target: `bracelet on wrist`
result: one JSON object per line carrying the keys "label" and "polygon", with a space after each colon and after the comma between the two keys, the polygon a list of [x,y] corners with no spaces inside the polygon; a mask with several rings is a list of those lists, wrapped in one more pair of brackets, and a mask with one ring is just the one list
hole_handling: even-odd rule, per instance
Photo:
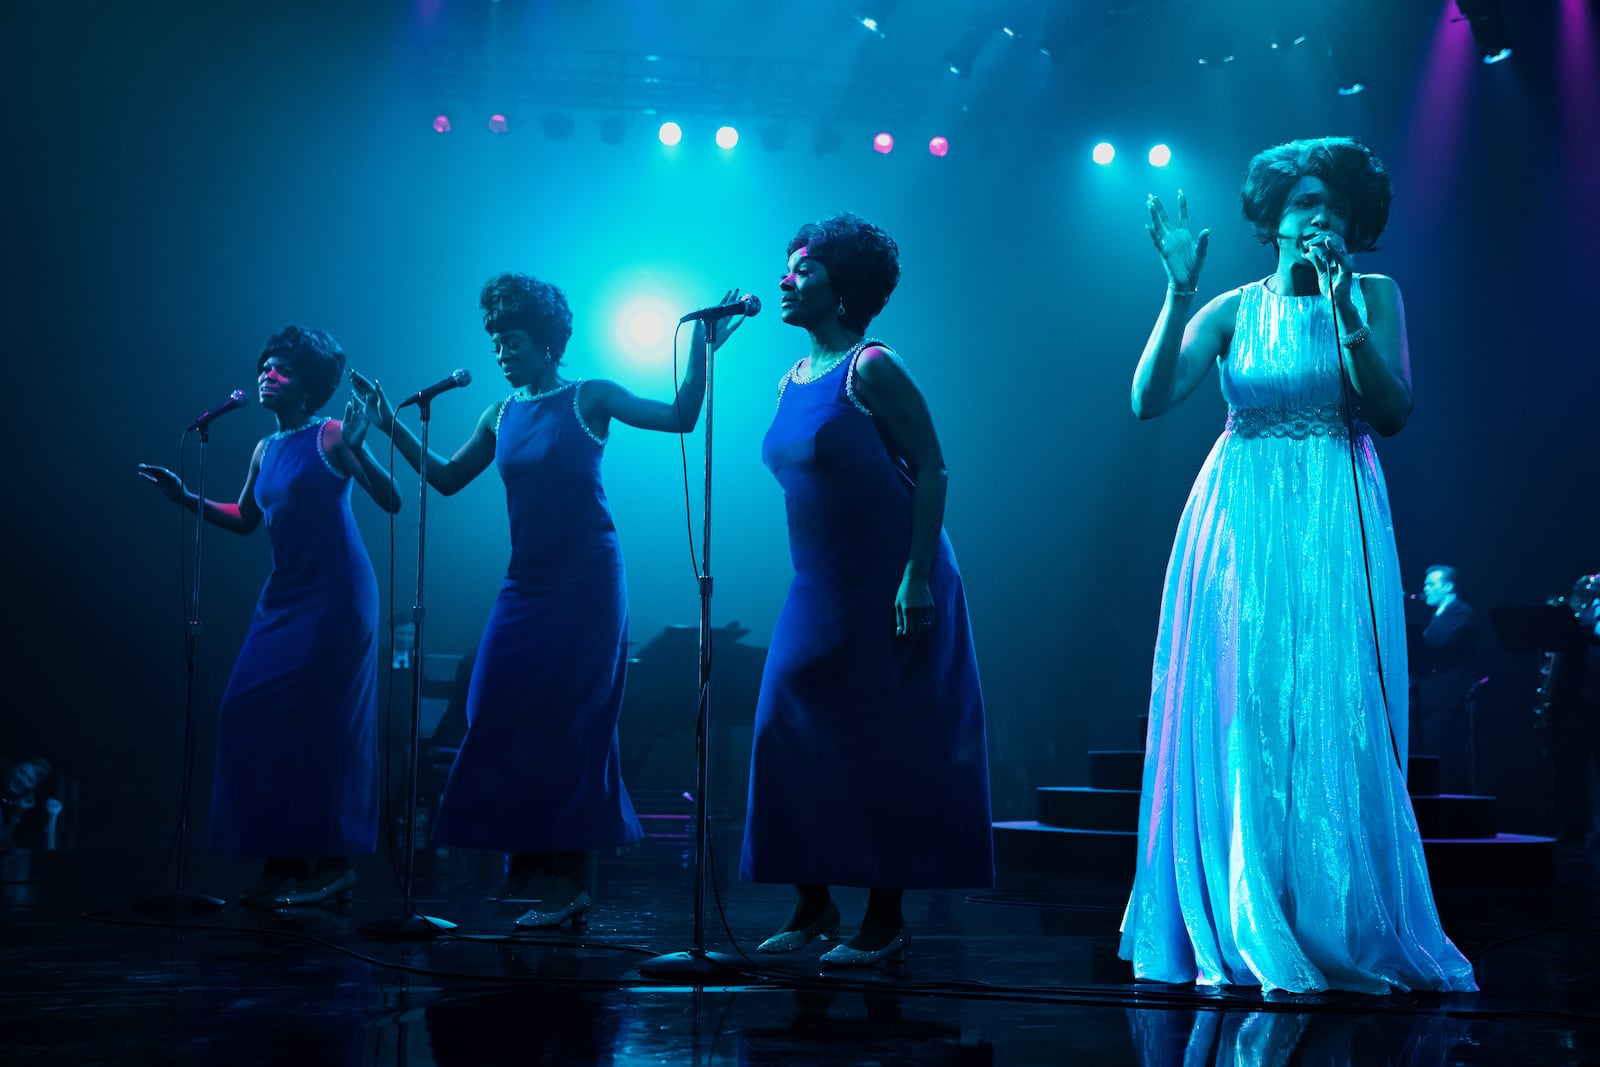
{"label": "bracelet on wrist", "polygon": [[1168,287],[1169,293],[1174,296],[1181,297],[1195,297],[1198,293],[1198,288],[1185,289],[1179,288],[1176,282],[1169,281]]}
{"label": "bracelet on wrist", "polygon": [[1363,344],[1369,340],[1372,332],[1369,324],[1363,323],[1359,328],[1346,334],[1341,343],[1346,349],[1353,349]]}

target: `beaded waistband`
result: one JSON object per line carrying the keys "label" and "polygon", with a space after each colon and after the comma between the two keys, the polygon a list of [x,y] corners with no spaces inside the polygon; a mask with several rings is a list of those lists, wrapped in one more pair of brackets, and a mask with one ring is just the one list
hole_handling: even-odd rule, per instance
{"label": "beaded waistband", "polygon": [[[1314,436],[1346,437],[1349,428],[1341,405],[1329,404],[1316,407],[1289,409],[1229,409],[1226,431],[1245,438],[1276,437],[1302,440]],[[1368,435],[1371,427],[1358,415],[1354,418],[1354,429],[1357,436]]]}

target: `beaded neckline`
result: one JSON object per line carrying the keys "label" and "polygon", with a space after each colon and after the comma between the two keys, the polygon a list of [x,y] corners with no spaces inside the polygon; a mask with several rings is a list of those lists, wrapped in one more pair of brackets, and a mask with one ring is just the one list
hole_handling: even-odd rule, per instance
{"label": "beaded neckline", "polygon": [[525,387],[511,394],[511,399],[515,401],[528,402],[542,400],[556,395],[578,384],[578,381],[569,381],[552,389],[537,393],[530,393],[524,392]]}
{"label": "beaded neckline", "polygon": [[319,427],[328,422],[329,417],[314,417],[302,426],[287,430],[280,430],[268,435],[267,441],[277,440],[286,438],[302,432],[313,427]]}
{"label": "beaded neckline", "polygon": [[825,370],[811,375],[803,375],[798,372],[803,360],[796,362],[786,377],[786,381],[801,385],[811,384],[831,375],[838,367],[850,364],[863,349],[871,345],[883,345],[878,339],[864,337],[843,354]]}

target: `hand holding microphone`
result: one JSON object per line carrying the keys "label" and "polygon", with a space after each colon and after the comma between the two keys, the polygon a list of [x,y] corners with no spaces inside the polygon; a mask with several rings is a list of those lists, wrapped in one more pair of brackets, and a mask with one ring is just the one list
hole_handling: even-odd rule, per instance
{"label": "hand holding microphone", "polygon": [[1303,242],[1307,258],[1318,274],[1319,285],[1324,294],[1337,299],[1346,292],[1351,275],[1349,254],[1342,237],[1327,230],[1320,230],[1304,238]]}
{"label": "hand holding microphone", "polygon": [[708,324],[730,319],[722,328],[715,331],[713,350],[718,350],[746,319],[759,313],[761,306],[759,298],[753,294],[740,295],[736,287],[727,291],[719,304],[693,311],[679,319],[679,324],[693,320],[696,324],[691,346],[696,353],[703,352],[705,347],[705,332]]}
{"label": "hand holding microphone", "polygon": [[679,324],[691,321],[714,321],[733,316],[751,317],[759,313],[761,306],[759,298],[753,294],[737,295],[737,289],[729,290],[722,303],[691,312],[680,318]]}

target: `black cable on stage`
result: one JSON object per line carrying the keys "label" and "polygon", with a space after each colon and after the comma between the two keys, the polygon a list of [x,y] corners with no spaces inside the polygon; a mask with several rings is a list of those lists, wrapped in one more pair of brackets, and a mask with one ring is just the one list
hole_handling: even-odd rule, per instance
{"label": "black cable on stage", "polygon": [[[1356,450],[1356,419],[1351,398],[1351,382],[1344,365],[1345,338],[1331,291],[1331,280],[1328,300],[1334,328],[1336,365],[1340,381],[1351,471],[1361,543],[1367,596],[1378,678],[1386,728],[1391,742],[1391,750],[1403,776],[1408,770],[1401,762],[1387,691],[1384,659],[1380,640],[1367,529],[1365,522]],[[1359,285],[1359,276],[1352,275],[1351,284]]]}
{"label": "black cable on stage", "polygon": [[[381,732],[382,789],[383,793],[380,809],[386,853],[394,886],[399,894],[404,895],[403,877],[396,853],[397,836],[394,821],[392,780],[393,706],[394,691],[393,662],[396,632],[394,599],[397,579],[396,574],[396,511],[388,512],[387,519],[389,556],[387,585],[389,611],[387,628],[389,639],[390,658]],[[396,446],[394,438],[395,427],[391,425],[388,441],[388,470],[392,481],[395,475]],[[413,669],[421,670],[421,662],[414,662]],[[374,390],[381,389],[381,383],[374,380]],[[407,826],[403,832],[415,833],[414,828]],[[410,772],[408,768],[408,789]]]}
{"label": "black cable on stage", "polygon": [[[136,897],[141,900],[149,897],[163,880],[177,850],[182,827],[183,815],[188,811],[192,798],[192,786],[195,758],[192,731],[186,729],[180,761],[180,795],[178,823],[174,825],[166,853],[156,874],[151,880],[147,889]],[[192,687],[195,683],[196,661],[188,652],[189,608],[189,587],[187,574],[186,509],[180,497],[178,512],[178,562],[177,573],[180,602],[181,637],[185,648],[186,684]],[[192,429],[186,429],[180,437],[178,467],[180,493],[186,493],[186,445]],[[201,498],[197,502],[196,522],[204,522],[205,499]]]}

